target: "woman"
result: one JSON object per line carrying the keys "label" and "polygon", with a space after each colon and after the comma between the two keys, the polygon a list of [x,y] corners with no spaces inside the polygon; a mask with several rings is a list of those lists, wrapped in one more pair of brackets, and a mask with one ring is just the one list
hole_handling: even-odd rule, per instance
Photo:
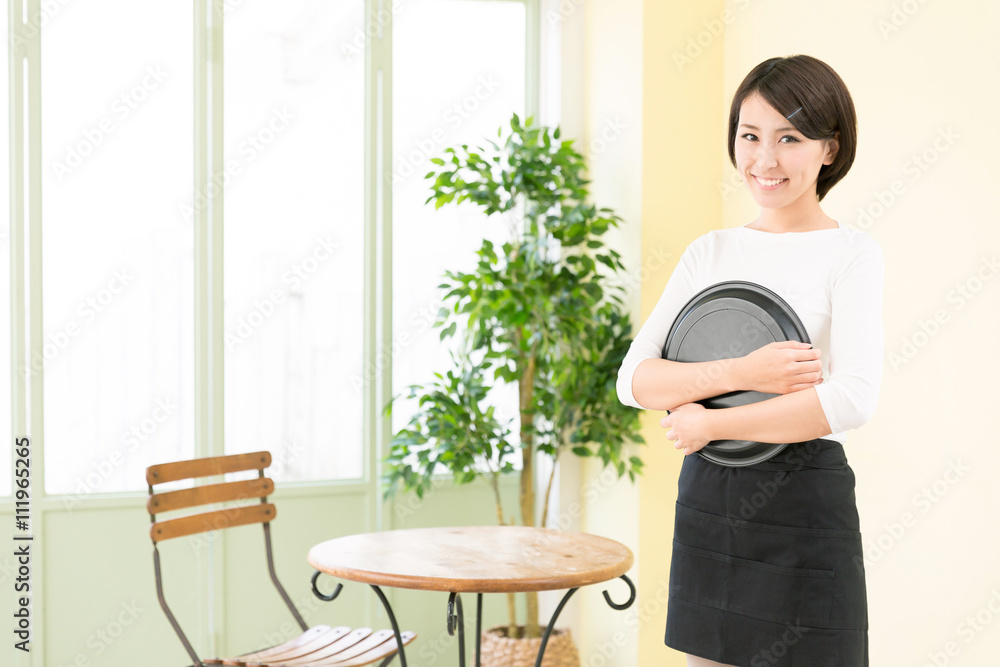
{"label": "woman", "polygon": [[[867,605],[861,540],[852,471],[844,453],[845,432],[865,424],[874,413],[881,383],[883,338],[882,305],[884,262],[881,247],[866,233],[843,226],[823,212],[819,202],[849,170],[856,153],[856,117],[851,97],[839,76],[822,61],[803,55],[766,60],[751,71],[733,96],[729,120],[729,157],[761,210],[758,218],[741,227],[711,231],[690,243],[654,309],[638,333],[619,371],[617,390],[623,404],[669,412],[661,423],[684,457],[678,485],[665,644],[687,654],[689,666],[867,667],[868,663]],[[725,280],[750,281],[767,287],[787,301],[805,325],[813,345],[790,341],[772,343],[740,358],[700,363],[682,363],[659,358],[669,329],[687,300],[706,287]],[[720,438],[792,444],[772,459],[746,467],[721,466],[693,453]],[[694,401],[738,390],[755,390],[779,395],[751,405],[711,410]]]}

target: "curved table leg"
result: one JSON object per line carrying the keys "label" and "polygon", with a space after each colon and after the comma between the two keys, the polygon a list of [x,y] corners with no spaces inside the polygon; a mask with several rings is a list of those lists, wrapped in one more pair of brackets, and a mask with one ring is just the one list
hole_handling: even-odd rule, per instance
{"label": "curved table leg", "polygon": [[483,594],[478,592],[477,597],[477,607],[476,630],[476,654],[475,667],[481,667],[481,637],[482,633],[481,629],[482,619],[482,614]]}
{"label": "curved table leg", "polygon": [[549,637],[554,628],[557,619],[568,600],[579,588],[571,588],[564,596],[555,610],[543,635],[537,658],[535,663],[535,667],[541,667],[544,654]]}
{"label": "curved table leg", "polygon": [[[579,588],[573,588],[566,593],[555,610],[543,635],[542,640],[536,660],[535,667],[541,667],[547,643],[550,635],[553,630],[557,619],[568,600]],[[621,604],[613,602],[606,590],[602,592],[607,604],[614,609],[619,610],[623,610],[629,608],[634,602],[636,598],[636,590],[634,585],[626,575],[621,575],[619,578],[626,582],[629,587],[630,595],[627,601]]]}
{"label": "curved table leg", "polygon": [[396,620],[390,605],[385,596],[377,585],[372,584],[371,587],[375,592],[381,601],[387,613],[396,639],[401,667],[407,667],[404,646]]}
{"label": "curved table leg", "polygon": [[616,610],[623,610],[628,608],[632,605],[636,598],[636,589],[633,583],[627,575],[621,575],[619,578],[625,581],[629,587],[630,592],[630,596],[626,602],[621,604],[617,604],[612,601],[607,591],[601,591],[607,604],[612,608]]}
{"label": "curved table leg", "polygon": [[459,641],[459,663],[460,667],[465,667],[465,643],[464,614],[461,599],[458,593],[452,592],[449,596],[447,615],[447,630],[450,636],[454,636],[457,627]]}
{"label": "curved table leg", "polygon": [[[404,646],[395,616],[387,599],[380,589],[377,585],[370,585],[381,601],[386,611],[390,621],[398,647],[398,653],[402,667],[407,667]],[[330,594],[324,594],[319,591],[317,583],[319,576],[323,573],[317,569],[311,579],[312,591],[317,598],[326,601],[333,601],[340,593],[343,588],[343,584],[338,583],[334,591]],[[396,655],[390,655],[381,662],[379,667],[385,667]]]}
{"label": "curved table leg", "polygon": [[316,570],[311,580],[312,591],[317,598],[324,601],[333,601],[340,593],[343,588],[343,584],[338,583],[334,591],[329,595],[321,593],[318,588],[317,583],[319,576],[323,573],[319,570]]}

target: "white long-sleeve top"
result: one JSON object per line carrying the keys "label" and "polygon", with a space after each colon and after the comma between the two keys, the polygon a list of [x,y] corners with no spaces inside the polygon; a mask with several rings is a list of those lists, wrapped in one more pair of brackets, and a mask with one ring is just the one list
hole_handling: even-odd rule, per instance
{"label": "white long-sleeve top", "polygon": [[694,240],[682,255],[652,313],[639,330],[619,370],[616,390],[621,403],[643,409],[632,394],[632,377],[639,363],[650,358],[660,358],[668,332],[681,309],[694,295],[710,285],[727,280],[750,281],[771,289],[789,303],[804,325],[814,346],[821,350],[823,382],[814,387],[833,433],[822,437],[844,443],[847,431],[859,427],[870,419],[876,407],[882,378],[884,336],[883,313],[884,258],[882,248],[867,232],[842,227],[804,232],[773,233],[742,227],[713,230]]}

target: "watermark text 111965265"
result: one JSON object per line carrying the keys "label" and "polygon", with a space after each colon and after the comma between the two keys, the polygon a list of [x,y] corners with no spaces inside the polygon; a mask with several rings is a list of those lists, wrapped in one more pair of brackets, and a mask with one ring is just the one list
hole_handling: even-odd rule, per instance
{"label": "watermark text 111965265", "polygon": [[31,574],[31,542],[33,538],[30,532],[30,494],[31,490],[30,475],[30,440],[26,437],[15,438],[14,496],[15,504],[14,520],[16,531],[14,535],[14,554],[17,566],[17,573],[14,579],[15,602],[14,619],[15,648],[28,653],[31,639],[31,596],[30,592]]}

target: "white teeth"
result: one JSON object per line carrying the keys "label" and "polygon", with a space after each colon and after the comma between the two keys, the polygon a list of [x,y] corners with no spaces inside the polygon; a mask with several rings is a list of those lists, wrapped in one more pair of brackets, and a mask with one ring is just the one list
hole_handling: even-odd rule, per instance
{"label": "white teeth", "polygon": [[768,180],[759,178],[755,176],[760,184],[766,187],[771,187],[776,185],[780,183],[786,179],[776,179]]}

